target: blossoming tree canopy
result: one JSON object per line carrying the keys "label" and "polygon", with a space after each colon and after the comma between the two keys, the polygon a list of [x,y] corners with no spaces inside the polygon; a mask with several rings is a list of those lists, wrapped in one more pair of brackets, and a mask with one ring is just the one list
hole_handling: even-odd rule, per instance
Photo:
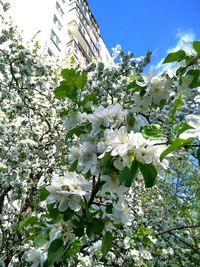
{"label": "blossoming tree canopy", "polygon": [[[71,227],[71,234],[64,240],[57,235],[51,238],[48,250],[47,264],[61,259],[63,255],[70,257],[76,245],[76,251],[82,251],[89,241],[84,240],[84,236],[87,240],[95,240],[98,236],[102,236],[101,254],[103,259],[111,248],[113,231],[124,225],[131,225],[132,217],[126,199],[128,189],[139,175],[143,175],[145,187],[149,188],[155,185],[160,173],[168,170],[173,153],[178,150],[182,151],[191,147],[199,148],[199,132],[200,114],[189,114],[184,118],[183,113],[179,112],[187,99],[188,95],[200,85],[198,63],[200,56],[199,50],[200,42],[193,42],[194,55],[188,55],[183,51],[169,54],[164,61],[164,63],[179,61],[181,65],[171,78],[166,72],[159,76],[151,76],[142,74],[141,67],[144,62],[135,63],[130,55],[123,57],[123,62],[126,66],[124,72],[113,70],[114,66],[110,69],[100,65],[104,75],[103,79],[96,82],[94,77],[96,73],[92,72],[89,67],[82,72],[74,69],[64,69],[61,73],[63,79],[55,90],[55,97],[59,99],[69,98],[69,108],[62,114],[66,131],[66,141],[68,145],[68,171],[61,176],[54,174],[51,185],[46,187],[49,214],[53,213],[53,217],[60,218],[60,224],[64,219]],[[151,115],[162,111],[166,112],[168,132],[164,130],[164,122]],[[121,78],[127,69],[126,82],[122,83]],[[50,252],[53,248],[58,250],[53,259]],[[199,161],[199,149],[195,149],[195,156]],[[99,86],[97,91],[92,90],[95,86]],[[112,80],[107,84],[105,79]],[[55,246],[59,241],[61,246]],[[117,64],[115,68],[121,68]]]}
{"label": "blossoming tree canopy", "polygon": [[[153,73],[144,73],[144,69],[150,60],[150,52],[143,58],[135,59],[131,53],[127,54],[115,49],[115,56],[120,56],[121,62],[105,66],[100,62],[93,62],[82,70],[77,66],[70,66],[62,70],[60,84],[58,85],[56,73],[52,66],[44,69],[44,62],[39,62],[38,57],[18,44],[4,38],[0,44],[6,48],[0,64],[3,79],[1,97],[1,126],[2,130],[1,171],[2,175],[0,185],[3,191],[0,199],[2,216],[0,239],[3,245],[0,249],[2,256],[0,264],[7,267],[10,262],[16,267],[20,261],[33,267],[42,266],[123,266],[168,266],[184,266],[190,261],[194,265],[198,262],[199,248],[196,232],[177,234],[176,230],[198,229],[199,209],[190,202],[191,213],[184,218],[185,196],[198,199],[196,178],[199,174],[198,169],[200,162],[200,115],[199,110],[200,64],[200,41],[194,41],[191,55],[182,50],[169,54],[162,64],[170,64],[171,72],[165,71],[161,74]],[[188,166],[188,179],[180,181],[180,175],[185,167],[178,168],[179,162]],[[171,216],[167,210],[169,199],[174,205],[173,209],[178,209],[178,213]],[[15,249],[4,241],[9,236],[18,241]],[[181,258],[180,251],[175,250],[176,238],[180,241],[179,247],[186,257]],[[167,253],[175,256],[167,259],[162,245],[164,242]],[[180,221],[183,225],[175,225],[174,216]],[[168,240],[165,235],[172,233],[173,237]],[[17,192],[16,185],[20,188],[21,193]],[[158,262],[159,254],[163,261]],[[7,218],[13,218],[14,224]]]}

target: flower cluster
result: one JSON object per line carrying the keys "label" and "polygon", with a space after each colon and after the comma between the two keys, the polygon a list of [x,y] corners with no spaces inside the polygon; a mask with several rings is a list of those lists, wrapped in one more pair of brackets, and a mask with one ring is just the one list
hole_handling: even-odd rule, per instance
{"label": "flower cluster", "polygon": [[163,63],[180,61],[183,66],[173,72],[176,76],[172,77],[170,73],[158,73],[143,74],[143,69],[150,61],[150,52],[144,57],[134,58],[132,53],[124,54],[119,47],[114,50],[114,57],[121,57],[118,63],[111,62],[109,67],[100,62],[93,62],[83,70],[70,66],[61,72],[63,80],[59,85],[58,69],[53,68],[48,60],[38,55],[37,43],[33,51],[25,47],[17,36],[14,28],[5,25],[0,41],[0,49],[5,51],[0,56],[1,84],[0,101],[0,155],[1,159],[0,172],[0,265],[5,266],[19,265],[36,267],[53,266],[143,266],[197,266],[199,262],[198,230],[199,226],[199,174],[198,167],[200,160],[199,141],[200,137],[199,92],[199,60],[200,42],[193,42],[194,53],[190,54],[180,51],[170,54]]}
{"label": "flower cluster", "polygon": [[47,189],[50,193],[46,201],[49,203],[54,203],[59,202],[59,204],[58,208],[60,211],[64,211],[68,208],[70,208],[75,211],[79,211],[81,208],[80,202],[84,199],[82,198],[87,196],[91,190],[91,184],[88,182],[81,176],[74,172],[66,172],[65,171],[64,176],[61,176],[55,175],[52,180],[52,184],[47,187]]}

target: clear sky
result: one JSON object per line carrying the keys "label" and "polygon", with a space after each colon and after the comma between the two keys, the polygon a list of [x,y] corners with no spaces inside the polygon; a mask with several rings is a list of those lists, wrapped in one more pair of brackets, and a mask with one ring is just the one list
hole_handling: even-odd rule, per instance
{"label": "clear sky", "polygon": [[200,0],[87,0],[96,19],[100,26],[101,33],[109,50],[117,44],[121,45],[124,51],[130,51],[134,53],[136,57],[144,55],[146,50],[149,49],[153,52],[153,64],[158,63],[166,54],[168,50],[175,47],[179,48],[180,43],[193,41],[194,39],[199,40],[200,38]]}

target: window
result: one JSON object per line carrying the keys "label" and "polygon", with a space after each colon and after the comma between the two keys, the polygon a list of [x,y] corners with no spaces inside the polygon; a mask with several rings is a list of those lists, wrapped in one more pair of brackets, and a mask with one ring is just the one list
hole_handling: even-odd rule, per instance
{"label": "window", "polygon": [[49,47],[48,49],[48,53],[50,57],[54,56],[53,53]]}
{"label": "window", "polygon": [[51,37],[50,37],[52,41],[55,45],[60,52],[59,44],[60,46],[61,41],[60,40],[53,30],[51,30]]}
{"label": "window", "polygon": [[84,29],[82,29],[82,33],[84,37],[86,34],[86,33]]}
{"label": "window", "polygon": [[9,2],[5,2],[4,5],[1,1],[1,3],[3,6],[3,11],[6,12],[10,7],[11,6]]}
{"label": "window", "polygon": [[56,8],[59,14],[62,16],[64,15],[64,12],[58,3],[57,1],[56,3]]}
{"label": "window", "polygon": [[62,25],[58,19],[56,15],[54,15],[54,20],[53,18],[54,23],[60,31],[62,29]]}
{"label": "window", "polygon": [[79,30],[83,35],[84,37],[86,33],[82,24],[80,22],[79,24]]}

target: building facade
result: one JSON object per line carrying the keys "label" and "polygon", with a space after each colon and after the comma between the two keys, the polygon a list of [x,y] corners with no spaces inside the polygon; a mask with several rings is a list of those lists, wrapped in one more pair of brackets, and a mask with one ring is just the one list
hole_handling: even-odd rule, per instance
{"label": "building facade", "polygon": [[3,4],[4,13],[11,18],[16,25],[22,30],[22,34],[26,42],[33,38],[39,41],[41,48],[48,52],[50,56],[62,59],[72,56],[82,64],[86,64],[90,62],[94,59],[98,59],[106,64],[111,61],[111,56],[100,33],[99,27],[89,7],[87,0],[12,0],[8,1],[1,1]]}

